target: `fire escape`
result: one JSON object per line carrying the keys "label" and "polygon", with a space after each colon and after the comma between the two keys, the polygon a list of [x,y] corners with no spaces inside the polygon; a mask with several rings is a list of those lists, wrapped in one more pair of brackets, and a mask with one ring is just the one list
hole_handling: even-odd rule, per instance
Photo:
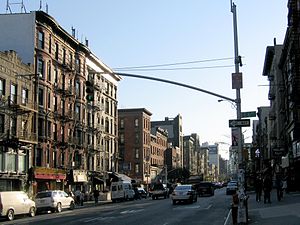
{"label": "fire escape", "polygon": [[32,126],[32,121],[34,117],[34,113],[37,113],[36,107],[32,100],[28,98],[29,92],[32,88],[33,84],[31,79],[31,75],[20,77],[19,78],[17,74],[16,79],[16,83],[23,82],[25,89],[22,90],[22,95],[17,95],[16,92],[12,93],[8,96],[1,96],[0,103],[0,112],[7,117],[2,119],[4,123],[1,128],[3,132],[0,136],[0,145],[4,147],[3,151],[12,151],[18,154],[28,154],[28,151],[33,148],[33,145],[37,144],[37,136]]}
{"label": "fire escape", "polygon": [[[62,68],[62,74],[57,83],[55,83],[53,88],[55,96],[60,96],[61,101],[59,106],[54,110],[53,115],[54,120],[59,121],[61,128],[63,132],[55,138],[55,145],[61,150],[61,154],[68,152],[68,158],[67,165],[65,165],[66,169],[69,169],[73,167],[74,150],[75,150],[77,146],[81,146],[81,142],[76,142],[76,139],[73,134],[76,126],[78,122],[75,115],[74,108],[76,97],[76,91],[74,85],[74,81],[76,72],[72,63],[68,64],[64,62],[60,65]],[[70,82],[66,82],[67,79]]]}
{"label": "fire escape", "polygon": [[[105,154],[104,149],[101,148],[101,143],[102,143],[104,127],[101,123],[101,119],[104,108],[103,103],[101,103],[101,95],[105,89],[103,85],[101,84],[101,80],[97,78],[97,74],[89,74],[89,81],[92,82],[94,90],[94,99],[92,102],[88,102],[87,105],[88,118],[87,121],[87,135],[92,139],[88,141],[88,147],[87,145],[88,154],[92,159],[96,159],[96,166],[92,165],[90,166],[94,169],[95,167],[98,172],[102,170],[101,165],[101,156],[105,159]],[[95,160],[92,160],[94,164]]]}

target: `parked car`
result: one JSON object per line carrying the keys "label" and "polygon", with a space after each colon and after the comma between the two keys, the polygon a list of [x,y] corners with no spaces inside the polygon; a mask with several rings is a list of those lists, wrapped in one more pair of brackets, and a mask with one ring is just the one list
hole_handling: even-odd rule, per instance
{"label": "parked car", "polygon": [[152,188],[151,191],[151,195],[153,200],[156,199],[158,199],[160,197],[164,197],[166,199],[168,196],[169,198],[168,191],[164,186],[162,183],[155,183]]}
{"label": "parked car", "polygon": [[14,219],[15,215],[26,214],[27,214],[32,217],[36,215],[36,205],[34,201],[30,199],[26,193],[22,191],[3,191],[5,192],[0,192],[0,212],[1,216],[3,216],[7,218],[7,220],[11,221]]}
{"label": "parked car", "polygon": [[197,184],[196,183],[196,188],[199,196],[210,195],[208,196],[213,196],[214,194],[214,189],[215,191],[214,184],[212,182],[204,181],[202,182],[201,182]]}
{"label": "parked car", "polygon": [[47,211],[49,210],[52,212],[58,212],[58,213],[62,211],[62,209],[69,209],[74,210],[75,206],[74,198],[69,195],[65,192],[60,190],[48,190],[46,191],[42,191],[37,193],[35,197],[35,201],[37,210],[37,212]]}
{"label": "parked car", "polygon": [[171,195],[172,201],[174,205],[178,202],[188,202],[190,203],[197,202],[197,192],[194,185],[189,184],[185,184],[187,185],[178,185],[174,190]]}
{"label": "parked car", "polygon": [[144,188],[139,187],[138,190],[138,192],[141,198],[145,198],[146,199],[148,195]]}
{"label": "parked car", "polygon": [[238,188],[237,183],[236,181],[231,181],[229,182],[228,183],[226,189],[226,195],[230,195],[235,194]]}

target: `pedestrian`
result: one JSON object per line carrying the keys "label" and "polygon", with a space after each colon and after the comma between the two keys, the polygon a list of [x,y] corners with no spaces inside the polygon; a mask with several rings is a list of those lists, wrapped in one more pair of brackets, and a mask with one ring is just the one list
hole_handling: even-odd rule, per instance
{"label": "pedestrian", "polygon": [[266,175],[263,182],[264,199],[264,203],[271,203],[271,196],[272,184],[272,180],[270,175]]}
{"label": "pedestrian", "polygon": [[75,192],[75,201],[77,205],[80,205],[81,193],[81,192],[78,188]]}
{"label": "pedestrian", "polygon": [[261,178],[262,177],[258,176],[255,181],[255,187],[256,197],[256,201],[259,202],[261,201],[261,196],[263,187],[263,183]]}
{"label": "pedestrian", "polygon": [[283,196],[282,190],[282,186],[283,186],[281,177],[278,173],[276,176],[275,187],[276,185],[277,195],[277,200],[280,201],[281,201],[281,199]]}
{"label": "pedestrian", "polygon": [[95,188],[93,192],[95,203],[96,204],[98,204],[99,192],[100,191]]}
{"label": "pedestrian", "polygon": [[284,176],[282,180],[282,192],[288,193],[287,192],[287,176]]}
{"label": "pedestrian", "polygon": [[134,187],[134,198],[135,200],[140,199],[141,201],[141,197],[137,187]]}

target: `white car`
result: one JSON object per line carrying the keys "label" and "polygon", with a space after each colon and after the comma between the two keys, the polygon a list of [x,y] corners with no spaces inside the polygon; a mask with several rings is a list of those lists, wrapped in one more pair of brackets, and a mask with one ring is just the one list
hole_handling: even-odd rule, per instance
{"label": "white car", "polygon": [[197,202],[197,193],[193,185],[186,184],[188,185],[178,185],[174,190],[172,193],[171,197],[174,205],[178,202],[188,202],[190,203]]}
{"label": "white car", "polygon": [[25,192],[21,191],[3,191],[5,192],[0,192],[0,216],[4,216],[8,219],[6,220],[12,221],[16,215],[26,214],[32,217],[35,216],[36,211],[35,202],[31,200]]}
{"label": "white car", "polygon": [[73,210],[75,207],[74,199],[65,192],[60,190],[50,190],[46,191],[38,192],[35,197],[36,208],[37,212],[46,211],[51,210],[51,212],[61,212],[63,208],[64,209],[69,209]]}

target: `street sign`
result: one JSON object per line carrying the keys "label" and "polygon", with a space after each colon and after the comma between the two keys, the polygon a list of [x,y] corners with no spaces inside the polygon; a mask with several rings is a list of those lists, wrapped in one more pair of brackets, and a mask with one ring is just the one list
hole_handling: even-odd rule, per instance
{"label": "street sign", "polygon": [[229,120],[229,127],[249,127],[250,125],[250,119],[242,119],[238,120]]}
{"label": "street sign", "polygon": [[252,117],[256,117],[256,111],[250,111],[248,112],[241,112],[241,117],[244,118]]}

